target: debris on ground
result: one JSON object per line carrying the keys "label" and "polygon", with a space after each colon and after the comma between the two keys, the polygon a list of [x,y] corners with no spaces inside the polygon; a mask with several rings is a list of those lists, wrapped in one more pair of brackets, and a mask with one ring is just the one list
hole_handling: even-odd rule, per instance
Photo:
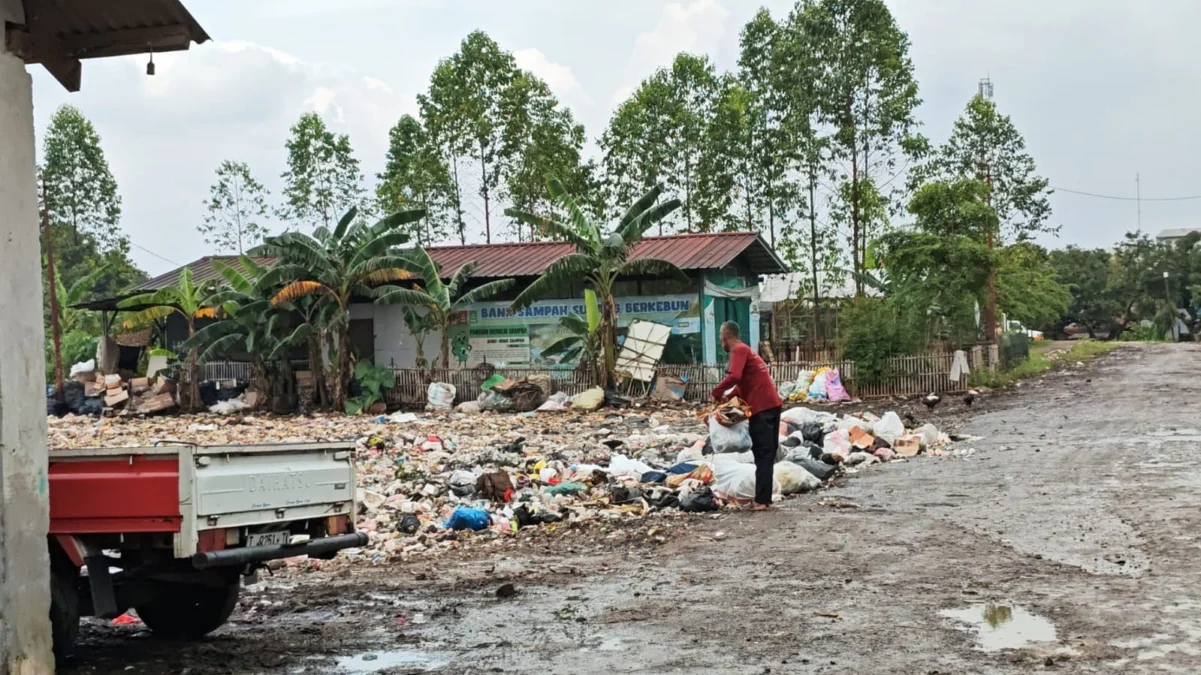
{"label": "debris on ground", "polygon": [[[214,445],[299,442],[355,441],[358,478],[358,529],[369,534],[369,545],[342,553],[334,562],[299,560],[288,565],[304,568],[359,562],[379,563],[450,551],[467,546],[503,547],[540,531],[546,536],[568,535],[584,526],[607,531],[621,523],[651,518],[681,518],[745,505],[754,498],[755,473],[744,404],[735,400],[700,413],[680,407],[613,408],[600,388],[571,397],[561,393],[545,394],[551,383],[500,378],[484,393],[509,401],[514,412],[450,412],[454,389],[434,383],[428,389],[429,414],[398,413],[359,417],[338,414],[270,415],[246,410],[243,395],[221,399],[211,413],[158,417],[90,417],[71,414],[49,420],[49,441],[52,448],[83,448],[149,445],[159,438]],[[777,499],[812,492],[844,475],[858,473],[877,463],[906,460],[918,454],[970,456],[971,448],[952,448],[951,438],[930,424],[908,425],[896,413],[849,415],[796,406],[783,412],[773,492]],[[152,403],[159,384],[145,381],[143,394]]]}

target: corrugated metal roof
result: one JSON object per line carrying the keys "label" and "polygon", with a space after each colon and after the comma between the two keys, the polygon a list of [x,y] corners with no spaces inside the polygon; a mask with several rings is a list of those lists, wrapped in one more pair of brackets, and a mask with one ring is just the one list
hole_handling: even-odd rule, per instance
{"label": "corrugated metal roof", "polygon": [[[741,256],[746,256],[748,265],[758,274],[772,274],[784,272],[787,268],[756,232],[733,232],[678,235],[646,238],[633,249],[631,259],[656,258],[667,260],[683,270],[719,269],[728,266]],[[477,263],[475,278],[501,278],[539,275],[554,261],[573,252],[572,245],[561,242],[535,242],[439,247],[428,249],[431,256],[447,274],[471,260]]]}
{"label": "corrugated metal roof", "polygon": [[[238,256],[207,256],[184,266],[170,271],[147,281],[132,289],[129,294],[134,294],[158,290],[163,288],[176,286],[183,270],[187,268],[191,269],[193,282],[197,284],[207,281],[224,281],[214,263],[219,261],[241,271],[245,272]],[[275,262],[275,258],[269,257],[255,257],[250,257],[259,265],[268,266]]]}

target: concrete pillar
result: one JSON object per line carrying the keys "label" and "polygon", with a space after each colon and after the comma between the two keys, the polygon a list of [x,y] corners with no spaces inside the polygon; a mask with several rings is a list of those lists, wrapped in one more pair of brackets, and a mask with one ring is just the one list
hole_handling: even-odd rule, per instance
{"label": "concrete pillar", "polygon": [[0,412],[0,675],[34,675],[54,673],[49,618],[48,501],[43,312],[35,170],[34,136],[31,79],[20,59],[4,52],[0,39],[0,290]]}

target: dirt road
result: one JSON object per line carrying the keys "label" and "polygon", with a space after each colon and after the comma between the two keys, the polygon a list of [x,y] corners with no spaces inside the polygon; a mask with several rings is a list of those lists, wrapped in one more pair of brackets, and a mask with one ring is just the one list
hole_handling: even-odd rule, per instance
{"label": "dirt road", "polygon": [[[199,645],[160,642],[141,629],[93,624],[85,627],[78,656],[64,673],[490,673],[1024,673],[1046,669],[1066,673],[1201,672],[1201,586],[1197,583],[1201,545],[1201,345],[1157,345],[1122,349],[1091,368],[1024,386],[1016,396],[986,399],[958,430],[983,437],[969,458],[928,458],[874,468],[831,490],[797,499],[772,514],[741,513],[669,521],[666,532],[646,532],[662,522],[606,532],[586,531],[501,559],[481,552],[456,559],[265,582],[249,590],[233,622]],[[937,424],[963,413],[954,401],[930,416]],[[496,588],[512,582],[519,594],[498,600]]]}

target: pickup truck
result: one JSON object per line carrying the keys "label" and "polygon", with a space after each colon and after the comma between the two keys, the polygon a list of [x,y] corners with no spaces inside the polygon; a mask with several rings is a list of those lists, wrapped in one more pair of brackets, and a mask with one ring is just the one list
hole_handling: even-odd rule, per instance
{"label": "pickup truck", "polygon": [[51,593],[51,619],[56,655],[68,655],[77,636],[80,616],[117,617],[132,607],[150,630],[174,638],[198,638],[224,624],[236,606],[243,578],[253,576],[266,561],[302,555],[330,559],[338,550],[365,545],[366,534],[354,531],[356,485],[353,443],[325,443],[225,446],[204,446],[172,441],[149,447],[51,450],[49,470]]}

